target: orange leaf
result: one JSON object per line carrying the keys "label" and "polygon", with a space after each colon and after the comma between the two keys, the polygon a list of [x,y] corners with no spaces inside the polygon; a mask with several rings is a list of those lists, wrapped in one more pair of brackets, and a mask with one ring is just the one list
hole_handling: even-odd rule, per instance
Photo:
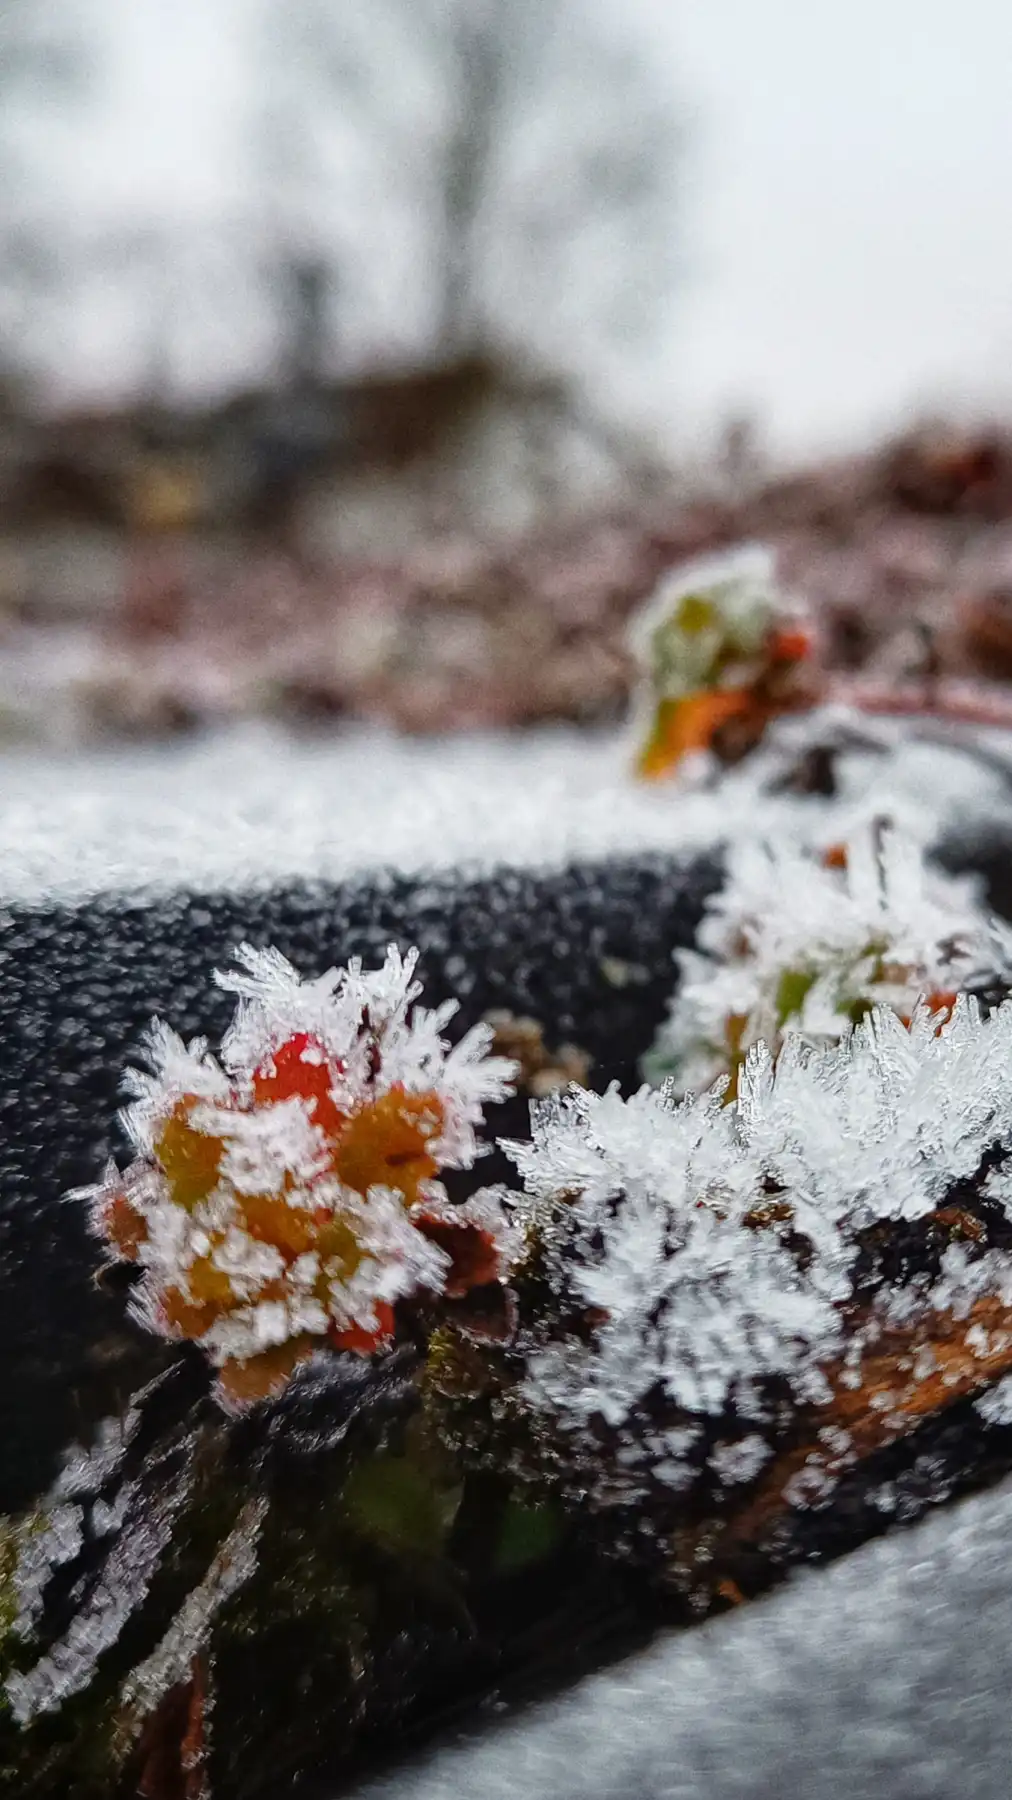
{"label": "orange leaf", "polygon": [[671,774],[688,754],[709,748],[718,729],[733,718],[748,716],[754,703],[746,689],[719,689],[700,692],[678,700],[664,699],[658,702],[650,735],[639,755],[636,772],[644,779],[653,780],[661,779]]}
{"label": "orange leaf", "polygon": [[772,661],[794,663],[805,659],[812,653],[813,645],[812,635],[802,627],[779,628],[771,634],[767,644],[767,653]]}
{"label": "orange leaf", "polygon": [[148,1238],[148,1229],[146,1221],[123,1190],[116,1190],[102,1205],[101,1221],[104,1232],[121,1257],[129,1261],[136,1261],[140,1247]]}
{"label": "orange leaf", "polygon": [[191,1113],[201,1102],[196,1096],[188,1095],[181,1099],[165,1121],[155,1142],[155,1153],[170,1184],[174,1201],[190,1211],[217,1186],[224,1147],[223,1140],[196,1130],[190,1122]]}
{"label": "orange leaf", "polygon": [[426,1146],[439,1135],[443,1125],[443,1106],[437,1093],[411,1094],[397,1086],[351,1117],[337,1145],[334,1165],[337,1176],[346,1185],[364,1196],[372,1185],[383,1185],[401,1193],[409,1207],[418,1199],[420,1184],[435,1177],[439,1167]]}
{"label": "orange leaf", "polygon": [[291,1207],[283,1194],[238,1195],[245,1227],[253,1237],[276,1248],[289,1260],[316,1247],[319,1233],[319,1222],[314,1212],[304,1207]]}
{"label": "orange leaf", "polygon": [[283,1390],[296,1367],[311,1356],[316,1345],[312,1336],[304,1335],[273,1347],[247,1360],[226,1362],[219,1371],[218,1382],[222,1398],[237,1409],[277,1395]]}
{"label": "orange leaf", "polygon": [[451,1266],[444,1290],[447,1299],[460,1299],[474,1288],[491,1284],[498,1279],[500,1271],[499,1253],[493,1234],[466,1219],[456,1221],[442,1213],[433,1216],[423,1210],[413,1213],[412,1220],[420,1231],[450,1258]]}
{"label": "orange leaf", "polygon": [[308,1033],[297,1033],[274,1052],[270,1063],[257,1070],[253,1078],[253,1090],[257,1104],[267,1104],[299,1097],[310,1103],[310,1111],[314,1121],[328,1136],[336,1136],[345,1122],[345,1116],[336,1105],[331,1094],[331,1065],[323,1046]]}
{"label": "orange leaf", "polygon": [[330,1335],[335,1348],[366,1356],[373,1354],[384,1346],[393,1336],[395,1322],[393,1306],[380,1301],[375,1308],[377,1326],[371,1330],[355,1325],[340,1331],[333,1329]]}

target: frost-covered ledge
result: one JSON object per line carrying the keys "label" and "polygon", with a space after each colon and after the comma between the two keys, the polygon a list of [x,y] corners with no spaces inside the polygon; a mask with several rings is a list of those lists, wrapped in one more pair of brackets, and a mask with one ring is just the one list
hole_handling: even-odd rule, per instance
{"label": "frost-covered ledge", "polygon": [[879,807],[929,842],[952,830],[1012,821],[1012,743],[998,734],[976,734],[988,758],[982,763],[972,741],[953,733],[948,743],[925,742],[916,725],[866,724],[874,750],[856,748],[840,759],[841,791],[838,801],[768,791],[780,767],[817,727],[786,721],[774,734],[773,746],[723,778],[717,791],[646,787],[630,780],[631,746],[624,736],[556,729],[519,735],[472,734],[412,741],[360,729],[314,742],[255,727],[172,745],[77,755],[13,750],[0,756],[0,903],[70,901],[105,894],[261,889],[280,880],[341,881],[383,867],[411,877],[433,869],[484,872],[503,865],[546,869],[649,852],[693,858],[723,838],[745,832],[804,833],[815,819],[829,821],[842,836],[852,816]]}
{"label": "frost-covered ledge", "polygon": [[[757,759],[714,792],[642,794],[626,780],[622,745],[561,734],[520,742],[479,741],[421,748],[360,736],[319,748],[244,737],[123,762],[111,758],[77,766],[29,757],[8,762],[2,807],[5,983],[2,992],[2,1246],[13,1271],[0,1326],[8,1379],[0,1422],[10,1484],[40,1489],[66,1433],[71,1388],[105,1379],[86,1354],[117,1311],[91,1284],[94,1250],[61,1193],[99,1172],[121,1072],[153,1010],[170,1016],[184,1032],[221,1030],[207,976],[241,937],[275,944],[310,972],[359,952],[373,961],[387,942],[420,941],[429,995],[461,999],[460,1030],[494,1005],[535,1014],[555,1038],[571,1037],[592,1057],[595,1086],[616,1077],[629,1086],[670,994],[672,951],[692,937],[715,848],[740,834],[841,832],[852,809],[892,810],[932,841],[1009,820],[1008,782],[1001,766],[921,744],[848,760],[839,797],[829,804],[769,790],[771,766]],[[585,1694],[516,1723],[506,1760],[492,1741],[450,1779],[490,1795],[563,1794],[574,1770],[586,1795],[679,1794],[705,1800],[760,1792],[767,1620],[784,1667],[770,1676],[776,1703],[790,1711],[812,1659],[788,1649],[794,1637],[835,1642],[834,1584],[856,1569],[856,1618],[868,1602],[861,1559],[787,1593],[773,1606],[814,1609],[778,1629],[769,1607],[719,1623],[696,1642],[666,1645],[596,1681]],[[897,1721],[886,1725],[888,1796],[953,1791],[951,1766],[941,1787],[908,1785],[912,1741],[908,1700],[893,1687]],[[755,1759],[728,1763],[723,1790],[706,1773],[736,1747],[734,1696],[754,1693]],[[842,1646],[826,1677],[842,1688],[841,1718],[864,1709],[862,1653]],[[786,1791],[812,1753],[797,1749],[804,1764],[769,1765],[769,1791]],[[441,1793],[426,1769],[398,1774],[399,1792]],[[636,1716],[635,1751],[617,1729],[623,1716]],[[550,1761],[560,1741],[571,1766],[565,1777]],[[998,1797],[999,1789],[967,1786],[964,1752],[961,1791]],[[826,1759],[827,1783],[848,1766]],[[56,779],[40,799],[39,774]],[[709,1695],[727,1695],[718,1716]]]}
{"label": "frost-covered ledge", "polygon": [[991,1800],[1007,1800],[1012,1752],[1012,1709],[1008,1708],[1009,1644],[1012,1639],[1011,1484],[1007,1482],[894,1536],[869,1544],[831,1567],[796,1577],[785,1590],[687,1634],[672,1635],[551,1702],[458,1736],[412,1768],[402,1767],[362,1791],[362,1800],[454,1800],[460,1794],[480,1794],[483,1800],[767,1800]]}

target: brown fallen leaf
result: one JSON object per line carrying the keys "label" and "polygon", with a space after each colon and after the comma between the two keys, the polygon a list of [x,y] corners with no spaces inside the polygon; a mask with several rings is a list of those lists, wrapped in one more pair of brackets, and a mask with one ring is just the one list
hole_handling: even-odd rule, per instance
{"label": "brown fallen leaf", "polygon": [[[743,1508],[730,1516],[719,1536],[717,1555],[721,1560],[730,1552],[764,1545],[773,1527],[798,1504],[799,1494],[790,1490],[808,1470],[815,1484],[832,1483],[847,1469],[903,1438],[926,1420],[980,1391],[1012,1369],[1012,1311],[995,1296],[978,1300],[963,1319],[940,1312],[906,1330],[886,1334],[875,1349],[862,1355],[859,1382],[852,1386],[847,1363],[843,1359],[826,1372],[834,1393],[831,1402],[812,1413],[812,1430],[801,1443],[775,1460]],[[693,1556],[690,1543],[681,1543],[680,1559]],[[705,1527],[708,1540],[712,1539],[712,1522]],[[843,1434],[835,1447],[832,1432]]]}
{"label": "brown fallen leaf", "polygon": [[138,1750],[137,1794],[140,1800],[211,1800],[206,1768],[209,1680],[205,1658],[198,1656],[193,1661],[190,1681],[170,1689],[146,1726]]}

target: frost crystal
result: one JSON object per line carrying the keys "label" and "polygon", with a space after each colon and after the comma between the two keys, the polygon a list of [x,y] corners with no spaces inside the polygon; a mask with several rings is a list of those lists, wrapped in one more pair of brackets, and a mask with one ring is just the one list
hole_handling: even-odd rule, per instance
{"label": "frost crystal", "polygon": [[41,1516],[31,1517],[20,1533],[19,1554],[13,1581],[17,1608],[15,1630],[20,1637],[30,1637],[42,1615],[45,1589],[54,1570],[73,1561],[83,1545],[86,1523],[92,1535],[104,1535],[113,1528],[131,1500],[131,1483],[123,1483],[110,1504],[100,1496],[99,1489],[118,1474],[125,1449],[136,1426],[136,1414],[130,1410],[123,1420],[111,1417],[100,1423],[94,1445],[88,1450],[73,1446],[66,1454],[63,1470],[42,1505]]}
{"label": "frost crystal", "polygon": [[748,1050],[763,1040],[776,1048],[787,1035],[800,1035],[812,1043],[837,1040],[878,1004],[908,1019],[922,1000],[941,1014],[965,986],[1008,974],[1009,954],[1000,930],[976,904],[972,878],[954,878],[927,868],[921,848],[903,832],[866,825],[826,859],[799,845],[743,841],[730,848],[725,886],[711,901],[693,949],[679,954],[681,981],[668,1019],[645,1065],[652,1080],[671,1075],[681,1091],[700,1088],[738,1067]]}
{"label": "frost crystal", "polygon": [[[953,1242],[940,1258],[934,1282],[882,1283],[863,1300],[860,1324],[852,1306],[875,1232],[929,1221],[963,1182],[982,1192],[987,1170],[1012,1149],[1012,1000],[985,1017],[974,999],[961,995],[943,1023],[922,1004],[907,1026],[894,1011],[879,1006],[845,1038],[819,1047],[790,1036],[776,1060],[764,1044],[750,1053],[741,1072],[737,1101],[725,1105],[720,1091],[678,1102],[670,1089],[642,1090],[630,1099],[575,1090],[533,1107],[533,1142],[508,1146],[522,1175],[544,1249],[545,1271],[566,1319],[584,1319],[578,1332],[532,1321],[522,1393],[528,1407],[580,1443],[604,1429],[626,1437],[667,1420],[667,1455],[678,1461],[678,1437],[695,1419],[763,1419],[770,1377],[800,1405],[825,1405],[836,1387],[861,1386],[861,1354],[889,1327],[948,1314],[964,1319],[983,1295],[1012,1300],[1012,1259],[1006,1251]],[[746,1438],[710,1453],[720,1480],[745,1480],[757,1469]],[[1012,1219],[1004,1182],[992,1173],[988,1190]]]}
{"label": "frost crystal", "polygon": [[129,1674],[120,1692],[120,1704],[134,1715],[135,1730],[152,1714],[166,1693],[188,1678],[195,1658],[204,1647],[214,1621],[226,1602],[248,1582],[256,1570],[259,1539],[267,1511],[267,1501],[261,1495],[249,1502],[215,1556],[205,1576],[189,1595],[155,1650]]}
{"label": "frost crystal", "polygon": [[142,1273],[131,1304],[138,1319],[166,1336],[196,1339],[222,1373],[222,1393],[236,1405],[275,1390],[321,1340],[365,1354],[390,1340],[396,1303],[422,1293],[454,1295],[504,1272],[514,1242],[507,1221],[488,1197],[451,1208],[436,1177],[441,1167],[469,1167],[481,1150],[476,1137],[484,1103],[506,1097],[513,1064],[487,1055],[492,1030],[479,1025],[451,1049],[442,1036],[456,1003],[429,1011],[417,1005],[416,954],[390,949],[382,969],[364,972],[359,962],[305,981],[278,952],[243,946],[234,971],[215,978],[240,1001],[217,1064],[201,1039],[187,1045],[159,1021],[148,1037],[149,1070],[129,1073],[125,1128],[140,1155],[122,1175],[113,1167],[99,1188],[87,1191],[97,1231]]}
{"label": "frost crystal", "polygon": [[750,1483],[770,1457],[772,1451],[760,1435],[753,1433],[736,1441],[717,1444],[710,1453],[709,1464],[723,1487]]}
{"label": "frost crystal", "polygon": [[[114,1501],[118,1529],[106,1560],[63,1634],[31,1669],[9,1675],[5,1689],[14,1718],[22,1725],[40,1714],[59,1708],[67,1699],[87,1687],[101,1658],[118,1640],[127,1623],[145,1597],[158,1570],[192,1486],[192,1475],[184,1449],[175,1473],[169,1461],[158,1473],[157,1492],[143,1492],[138,1483],[125,1482]],[[83,1542],[84,1504],[74,1506],[75,1522],[69,1530],[62,1495],[79,1489],[74,1481],[98,1483],[110,1472],[107,1457],[111,1439],[99,1445],[99,1455],[78,1459],[56,1485],[40,1531],[30,1519],[25,1530],[16,1581],[21,1606],[15,1628],[22,1637],[32,1637],[43,1611],[43,1593],[52,1571],[76,1558]]]}
{"label": "frost crystal", "polygon": [[985,1422],[992,1425],[1003,1426],[1012,1425],[1012,1376],[1006,1376],[993,1387],[979,1397],[975,1403],[976,1409]]}

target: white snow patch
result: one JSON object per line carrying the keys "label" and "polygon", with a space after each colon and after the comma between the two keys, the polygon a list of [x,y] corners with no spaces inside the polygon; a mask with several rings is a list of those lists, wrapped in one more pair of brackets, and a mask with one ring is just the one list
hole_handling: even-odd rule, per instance
{"label": "white snow patch", "polygon": [[[724,777],[715,791],[678,785],[650,788],[630,778],[631,754],[626,733],[592,735],[559,728],[522,735],[473,734],[411,742],[365,728],[319,741],[299,741],[271,728],[241,729],[169,746],[68,756],[20,750],[0,756],[0,900],[25,901],[194,885],[207,889],[248,888],[291,877],[338,880],[383,867],[408,873],[503,866],[560,868],[573,861],[657,851],[691,858],[729,835],[783,835],[825,842],[844,836],[871,813],[884,814],[929,843],[944,827],[1012,819],[1009,790],[1000,767],[987,768],[956,741],[949,747],[917,742],[906,731],[874,727],[886,747],[880,754],[854,752],[842,759],[842,798],[835,804],[763,791],[784,756],[775,746],[798,739],[796,721],[772,735],[771,749]],[[1012,746],[1002,740],[995,753],[1012,763]]]}

